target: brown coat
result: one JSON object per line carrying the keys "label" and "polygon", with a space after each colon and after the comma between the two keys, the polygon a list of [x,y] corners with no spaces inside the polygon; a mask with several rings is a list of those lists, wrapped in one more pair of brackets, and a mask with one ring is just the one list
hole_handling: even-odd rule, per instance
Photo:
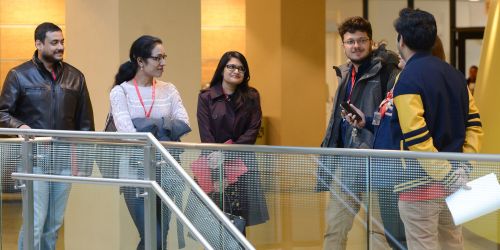
{"label": "brown coat", "polygon": [[[235,103],[234,98],[227,98],[222,91],[222,86],[219,84],[201,92],[198,101],[197,115],[201,141],[205,143],[223,143],[231,139],[235,144],[254,144],[261,125],[262,112],[261,110],[259,93],[256,89],[250,88],[252,99],[243,104],[238,107]],[[256,105],[246,105],[253,102]]]}

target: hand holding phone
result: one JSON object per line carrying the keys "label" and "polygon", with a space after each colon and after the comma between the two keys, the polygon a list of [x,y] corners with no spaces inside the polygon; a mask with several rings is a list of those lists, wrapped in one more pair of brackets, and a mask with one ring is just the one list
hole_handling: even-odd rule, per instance
{"label": "hand holding phone", "polygon": [[362,120],[361,116],[356,110],[351,107],[349,103],[345,102],[343,102],[340,104],[342,108],[345,112],[354,116],[356,117],[354,118],[357,122],[361,122]]}

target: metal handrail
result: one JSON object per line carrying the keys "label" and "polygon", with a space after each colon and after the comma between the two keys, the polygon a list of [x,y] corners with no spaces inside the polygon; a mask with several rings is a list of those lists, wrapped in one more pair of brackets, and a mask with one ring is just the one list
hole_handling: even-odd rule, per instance
{"label": "metal handrail", "polygon": [[103,185],[124,186],[140,188],[151,188],[159,196],[161,200],[165,202],[169,208],[189,229],[195,238],[207,249],[213,249],[205,238],[200,233],[183,213],[168,196],[165,192],[155,181],[137,180],[128,180],[104,178],[83,177],[69,176],[61,176],[41,174],[11,173],[12,178],[21,180],[40,181],[61,182],[68,183],[91,184]]}
{"label": "metal handrail", "polygon": [[255,249],[251,244],[241,233],[230,221],[223,213],[211,200],[208,196],[184,170],[180,164],[173,158],[163,146],[152,134],[148,133],[149,142],[153,144],[156,148],[169,162],[169,164],[173,165],[178,174],[182,175],[184,178],[195,192],[207,206],[211,211],[216,216],[219,221],[222,221],[235,238],[247,249]]}
{"label": "metal handrail", "polygon": [[[467,161],[474,160],[481,161],[500,162],[500,155],[496,154],[478,154],[437,152],[439,153],[409,151],[389,150],[359,149],[335,148],[303,147],[277,146],[250,145],[232,144],[197,143],[175,142],[161,142],[160,144],[164,146],[203,150],[252,151],[250,152],[271,153],[296,154],[308,154],[335,155],[359,157],[372,157],[405,158],[432,159],[441,160],[456,160]],[[42,135],[40,136],[62,137],[66,140],[71,137],[91,139],[109,139],[122,140],[114,143],[123,143],[131,145],[144,145],[148,139],[148,133],[135,132],[137,133],[107,132],[66,131],[58,130],[20,129],[0,128],[0,134],[17,135],[21,134],[31,136]],[[0,142],[9,139],[1,138]]]}
{"label": "metal handrail", "polygon": [[252,145],[234,144],[197,143],[175,142],[161,142],[162,145],[168,148],[181,148],[186,149],[209,150],[242,151],[250,152],[267,153],[292,154],[304,154],[327,155],[347,156],[356,157],[374,157],[387,158],[424,159],[447,160],[470,161],[481,161],[500,162],[500,154],[483,154],[461,153],[439,152],[419,152],[413,151],[391,150],[362,149],[342,148],[299,147],[283,146]]}
{"label": "metal handrail", "polygon": [[64,138],[75,138],[73,137],[89,139],[116,139],[138,144],[140,142],[135,140],[142,140],[154,146],[175,170],[178,174],[182,176],[189,185],[192,190],[201,198],[201,200],[215,216],[242,245],[247,249],[253,250],[255,249],[250,243],[211,200],[208,196],[184,170],[180,165],[151,133],[145,133],[137,132],[133,133],[111,132],[72,131],[60,130],[23,129],[0,128],[0,134],[17,135],[22,135],[26,137],[40,136]]}

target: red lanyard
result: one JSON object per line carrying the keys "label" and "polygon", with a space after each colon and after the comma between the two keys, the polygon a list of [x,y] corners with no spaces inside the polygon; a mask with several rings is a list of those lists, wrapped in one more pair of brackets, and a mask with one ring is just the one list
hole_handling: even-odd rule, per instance
{"label": "red lanyard", "polygon": [[56,79],[56,75],[54,70],[51,71],[54,82]]}
{"label": "red lanyard", "polygon": [[383,118],[386,112],[389,107],[391,100],[392,102],[393,96],[393,89],[390,89],[392,90],[388,92],[385,99],[383,100],[379,106],[379,111],[381,118]]}
{"label": "red lanyard", "polygon": [[148,118],[150,117],[152,111],[153,105],[155,101],[155,91],[156,83],[154,79],[153,78],[152,89],[152,102],[148,112],[146,110],[144,102],[139,90],[137,82],[135,78],[134,79],[134,85],[140,102],[143,107],[145,113],[145,117]]}
{"label": "red lanyard", "polygon": [[354,67],[352,67],[351,76],[351,87],[348,99],[348,101],[346,102],[350,103],[350,101],[352,94],[355,83],[356,77],[356,71]]}
{"label": "red lanyard", "polygon": [[394,89],[396,85],[399,78],[399,73],[396,77],[395,82],[393,86],[389,92],[387,93],[386,97],[381,103],[379,106],[379,112],[381,116],[381,118],[383,118],[387,110],[390,106],[388,105],[392,105],[393,95]]}

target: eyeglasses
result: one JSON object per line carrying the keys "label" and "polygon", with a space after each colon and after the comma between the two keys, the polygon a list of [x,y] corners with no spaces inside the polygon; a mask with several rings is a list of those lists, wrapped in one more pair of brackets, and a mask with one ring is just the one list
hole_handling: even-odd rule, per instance
{"label": "eyeglasses", "polygon": [[161,54],[157,56],[150,56],[149,58],[153,59],[154,60],[159,63],[161,60],[166,60],[167,56],[168,55],[162,54]]}
{"label": "eyeglasses", "polygon": [[364,45],[371,40],[369,39],[371,38],[361,38],[356,40],[352,39],[351,39],[344,41],[343,42],[344,45],[353,46],[356,42],[359,45]]}
{"label": "eyeglasses", "polygon": [[246,70],[243,66],[239,66],[234,64],[228,64],[225,66],[229,71],[234,72],[237,68],[239,72],[244,73],[246,72]]}

